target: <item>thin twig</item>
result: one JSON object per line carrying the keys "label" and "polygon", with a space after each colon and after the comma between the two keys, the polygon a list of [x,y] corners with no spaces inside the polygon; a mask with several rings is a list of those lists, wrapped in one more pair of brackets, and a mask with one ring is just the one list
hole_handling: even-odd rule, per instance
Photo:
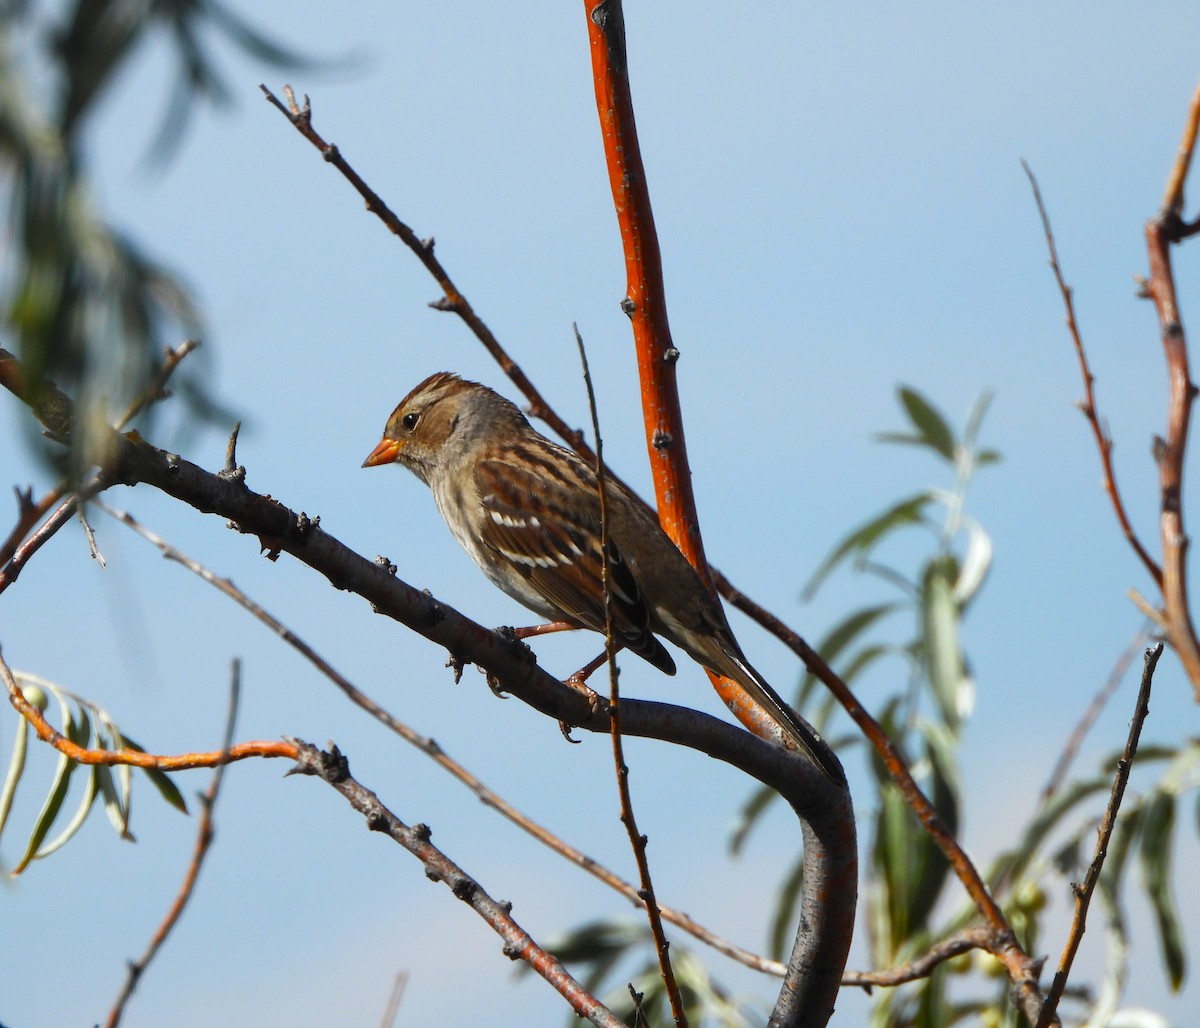
{"label": "thin twig", "polygon": [[392,233],[402,241],[434,278],[444,295],[429,305],[436,309],[457,314],[528,400],[530,413],[544,422],[586,458],[595,458],[586,446],[581,433],[567,425],[547,403],[513,358],[509,355],[458,288],[434,253],[434,239],[420,239],[410,226],[401,220],[343,157],[338,146],[329,143],[313,128],[311,104],[307,95],[301,108],[290,86],[283,88],[287,103],[282,102],[264,85],[259,86],[269,103],[280,111],[302,135],[320,151],[325,160],[340,172],[364,200],[367,210],[377,216]]}
{"label": "thin twig", "polygon": [[85,505],[77,505],[77,513],[84,532],[92,559],[96,560],[102,569],[107,567],[107,563],[97,544],[93,530],[87,517]]}
{"label": "thin twig", "polygon": [[988,928],[978,926],[965,929],[932,945],[929,950],[917,959],[883,971],[861,972],[847,972],[842,979],[843,986],[859,986],[869,992],[873,987],[893,987],[928,977],[939,964],[974,949],[991,950],[995,944],[992,931]]}
{"label": "thin twig", "polygon": [[595,395],[584,344],[578,326],[573,325],[581,363],[593,428],[596,454],[595,462],[600,513],[601,543],[605,625],[605,645],[610,685],[609,713],[611,725],[610,735],[620,802],[620,819],[627,832],[637,865],[641,887],[661,974],[670,1002],[675,1025],[686,1028],[687,1020],[682,998],[669,957],[669,948],[657,903],[646,851],[647,838],[640,833],[633,807],[629,785],[629,768],[624,759],[620,717],[619,670],[616,661],[617,648],[613,630],[609,553],[607,486],[603,461],[603,444]]}
{"label": "thin twig", "polygon": [[18,503],[18,519],[5,541],[0,546],[0,568],[4,568],[15,553],[18,545],[22,542],[30,531],[67,492],[67,484],[60,484],[45,495],[35,504],[32,500],[32,488],[22,491],[14,487]]}
{"label": "thin twig", "polygon": [[1164,191],[1163,210],[1182,216],[1184,202],[1184,186],[1192,161],[1200,128],[1200,83],[1193,94],[1180,145]]}
{"label": "thin twig", "polygon": [[[98,506],[156,547],[165,558],[179,564],[215,588],[247,611],[305,658],[352,702],[427,756],[472,791],[477,798],[547,847],[621,894],[635,906],[645,907],[645,902],[636,888],[599,862],[563,840],[515,807],[446,753],[436,740],[420,734],[393,715],[356,687],[306,642],[277,618],[249,597],[228,578],[223,578],[178,549],[127,513],[100,502]],[[658,904],[663,918],[730,958],[752,969],[782,978],[786,970],[783,964],[733,944],[678,910]]]}
{"label": "thin twig", "polygon": [[294,740],[297,750],[295,773],[319,777],[345,798],[366,820],[368,829],[384,834],[405,848],[421,861],[430,880],[444,883],[458,899],[469,905],[504,941],[504,953],[512,959],[520,959],[538,973],[568,1001],[577,1014],[604,1028],[622,1028],[620,1021],[573,978],[558,960],[536,943],[511,915],[511,904],[494,900],[480,884],[430,842],[431,830],[427,825],[419,824],[409,827],[384,805],[376,794],[359,783],[351,776],[346,758],[334,747],[327,753],[299,740]]}
{"label": "thin twig", "polygon": [[0,594],[16,581],[24,567],[36,552],[68,522],[78,509],[80,497],[90,497],[107,487],[107,482],[97,479],[77,492],[66,497],[36,531],[29,535],[17,548],[12,557],[0,572]]}
{"label": "thin twig", "polygon": [[1036,1021],[1037,1028],[1047,1028],[1054,1018],[1085,930],[1088,907],[1100,876],[1137,749],[1142,727],[1149,711],[1149,700],[1153,675],[1164,645],[1160,643],[1146,651],[1141,685],[1124,752],[1118,763],[1109,801],[1099,831],[1093,858],[1083,882],[1074,887],[1076,902],[1073,921],[1056,974],[1039,1017]]}
{"label": "thin twig", "polygon": [[402,970],[396,973],[391,993],[380,1024],[380,1028],[393,1028],[409,978],[409,972]]}
{"label": "thin twig", "polygon": [[[136,961],[129,963],[127,979],[108,1017],[107,1028],[116,1028],[127,1004],[146,969],[180,918],[193,893],[202,866],[211,846],[214,836],[213,810],[217,801],[228,760],[216,764],[209,787],[200,797],[201,812],[196,841],[192,857],[180,889],[166,916],[154,934],[142,956]],[[232,664],[228,710],[221,753],[228,754],[232,743],[240,696],[241,661],[235,659]]]}
{"label": "thin twig", "polygon": [[160,400],[168,398],[170,394],[165,388],[167,382],[181,361],[200,345],[198,340],[188,339],[176,349],[166,348],[163,363],[151,381],[138,397],[134,399],[126,410],[116,421],[113,426],[116,430],[121,431],[139,414],[145,409]]}
{"label": "thin twig", "polygon": [[1087,734],[1122,681],[1135,655],[1144,648],[1154,634],[1153,623],[1147,620],[1119,656],[1104,684],[1094,697],[1070,736],[1042,792],[1041,802],[1044,807],[1063,784],[1067,773]]}
{"label": "thin twig", "polygon": [[1109,496],[1119,527],[1137,556],[1161,590],[1163,582],[1163,570],[1142,544],[1131,524],[1116,480],[1112,456],[1114,444],[1099,415],[1094,388],[1095,378],[1091,370],[1076,317],[1073,298],[1073,290],[1066,282],[1060,266],[1053,231],[1037,180],[1030,166],[1022,160],[1022,166],[1029,180],[1042,225],[1049,256],[1049,262],[1065,308],[1066,324],[1074,346],[1084,386],[1085,398],[1078,406],[1090,425],[1101,460],[1104,487]]}

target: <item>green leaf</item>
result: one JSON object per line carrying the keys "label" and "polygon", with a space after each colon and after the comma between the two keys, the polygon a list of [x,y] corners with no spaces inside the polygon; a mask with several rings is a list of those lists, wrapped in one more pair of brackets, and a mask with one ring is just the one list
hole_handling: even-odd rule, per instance
{"label": "green leaf", "polygon": [[95,773],[97,767],[93,766],[85,779],[85,787],[75,812],[71,819],[55,838],[41,846],[32,859],[42,859],[50,855],[60,848],[74,836],[85,823],[98,791],[98,785]]}
{"label": "green leaf", "polygon": [[[188,814],[187,804],[181,792],[167,773],[155,768],[140,768],[149,779],[166,802],[183,813]],[[139,752],[146,752],[143,747],[126,735],[122,735],[124,746],[129,749]]]}
{"label": "green leaf", "polygon": [[[995,396],[990,390],[985,390],[974,403],[968,416],[963,436],[963,444],[966,449],[974,449],[983,420]],[[978,464],[978,454],[975,459]]]}
{"label": "green leaf", "polygon": [[[862,608],[853,612],[835,625],[817,642],[814,648],[829,665],[833,666],[841,654],[856,638],[881,619],[901,607],[900,603],[887,603],[875,606]],[[801,687],[801,699],[806,696],[818,679],[810,672],[806,672]],[[850,681],[844,671],[842,676],[845,681]]]}
{"label": "green leaf", "polygon": [[29,723],[23,716],[18,716],[16,734],[8,767],[3,784],[0,788],[0,836],[2,836],[4,827],[10,812],[16,789],[24,769],[29,734],[31,730]]}
{"label": "green leaf", "polygon": [[952,560],[943,557],[934,559],[926,567],[922,590],[922,629],[927,670],[932,691],[945,723],[956,729],[969,709],[969,697],[964,694],[964,671],[958,633],[959,609],[954,597],[953,584],[958,576]]}
{"label": "green leaf", "polygon": [[1001,453],[994,449],[984,449],[976,453],[974,457],[975,467],[980,468],[996,464],[1002,461],[1003,457]]}
{"label": "green leaf", "polygon": [[811,599],[826,577],[851,554],[865,555],[883,537],[894,529],[924,521],[923,512],[933,499],[932,495],[926,491],[900,501],[855,529],[843,539],[819,567],[805,586],[802,594],[804,599]]}
{"label": "green leaf", "polygon": [[1142,830],[1140,861],[1143,884],[1155,914],[1164,965],[1172,991],[1178,992],[1183,984],[1186,968],[1185,945],[1170,887],[1170,875],[1175,817],[1175,795],[1158,790],[1148,802]]}
{"label": "green leaf", "polygon": [[[77,766],[76,762],[59,753],[50,789],[40,811],[22,857],[9,874],[13,877],[19,875],[36,856],[45,838],[57,818],[67,794],[71,776]],[[56,694],[59,703],[65,729],[63,734],[70,738],[78,733],[78,727],[73,719],[68,704],[61,696]]]}
{"label": "green leaf", "polygon": [[909,387],[899,387],[898,392],[899,398],[910,420],[920,435],[922,443],[951,462],[955,461],[957,445],[953,430],[941,414],[920,393]]}
{"label": "green leaf", "polygon": [[97,764],[92,770],[96,785],[103,800],[105,811],[111,823],[121,838],[130,841],[135,841],[129,830],[129,808],[127,802],[123,802],[121,795],[118,791],[111,768]]}
{"label": "green leaf", "polygon": [[954,600],[962,607],[969,603],[981,589],[991,565],[993,554],[993,547],[990,538],[979,523],[971,518],[963,518],[969,542],[953,589]]}
{"label": "green leaf", "polygon": [[886,917],[887,936],[877,941],[888,947],[875,958],[887,967],[894,963],[901,946],[911,935],[914,925],[911,915],[916,894],[920,888],[924,850],[921,839],[925,834],[913,832],[914,820],[910,809],[893,783],[883,787],[876,827],[876,836],[873,855],[877,881],[884,889],[884,905],[880,913]]}

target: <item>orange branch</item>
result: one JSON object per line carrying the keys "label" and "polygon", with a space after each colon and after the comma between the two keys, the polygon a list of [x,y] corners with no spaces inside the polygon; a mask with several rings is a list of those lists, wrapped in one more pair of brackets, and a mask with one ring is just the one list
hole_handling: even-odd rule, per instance
{"label": "orange branch", "polygon": [[[661,257],[645,170],[640,153],[627,66],[623,13],[619,2],[585,0],[596,100],[604,151],[623,247],[627,277],[626,295],[621,305],[631,320],[639,373],[643,417],[660,524],[711,590],[712,581],[702,542],[687,453],[675,366],[680,354],[672,341],[668,319]],[[750,730],[764,739],[775,737],[776,724],[737,683],[709,672],[710,680],[724,704]]]}
{"label": "orange branch", "polygon": [[284,741],[255,741],[236,744],[227,749],[203,753],[188,753],[171,756],[156,755],[133,749],[95,750],[84,748],[70,741],[47,722],[39,709],[27,701],[7,665],[0,659],[0,675],[3,679],[10,703],[30,723],[38,737],[72,760],[85,765],[123,765],[167,771],[176,771],[204,767],[217,767],[225,763],[253,757],[296,759],[298,752],[294,744]]}
{"label": "orange branch", "polygon": [[1157,448],[1161,501],[1160,526],[1163,551],[1163,600],[1169,638],[1199,699],[1200,695],[1200,646],[1190,612],[1187,577],[1187,553],[1189,545],[1183,514],[1183,474],[1192,405],[1197,391],[1191,379],[1187,342],[1179,310],[1169,247],[1190,232],[1179,216],[1183,201],[1183,177],[1190,166],[1200,122],[1200,85],[1190,107],[1181,145],[1167,183],[1164,208],[1146,224],[1145,233],[1150,273],[1145,292],[1155,305],[1169,377],[1169,403],[1167,433]]}

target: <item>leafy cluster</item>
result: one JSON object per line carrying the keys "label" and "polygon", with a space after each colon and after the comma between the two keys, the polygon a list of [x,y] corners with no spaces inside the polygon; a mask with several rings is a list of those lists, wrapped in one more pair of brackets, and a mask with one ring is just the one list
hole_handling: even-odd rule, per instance
{"label": "leafy cluster", "polygon": [[[112,768],[97,763],[84,770],[85,781],[73,811],[57,835],[47,841],[51,829],[62,821],[72,781],[80,764],[60,753],[41,809],[34,822],[21,857],[8,873],[16,877],[34,861],[48,856],[63,846],[82,826],[99,798],[109,819],[121,838],[133,841],[130,829],[132,789],[132,769],[124,763]],[[35,675],[17,672],[15,676],[26,700],[44,713],[52,697],[57,702],[62,734],[69,742],[89,750],[131,750],[143,752],[141,746],[123,734],[106,710],[89,701]],[[0,839],[6,825],[19,784],[24,777],[26,757],[32,729],[25,717],[16,717],[16,733],[4,778],[0,786]],[[177,786],[165,772],[152,768],[142,769],[165,801],[186,814],[186,803]]]}
{"label": "leafy cluster", "polygon": [[[160,366],[165,348],[202,333],[201,317],[188,289],[163,263],[110,223],[97,207],[86,160],[86,130],[100,100],[120,69],[141,46],[166,44],[174,49],[178,80],[150,156],[161,161],[175,150],[196,100],[225,103],[229,95],[208,52],[207,37],[217,34],[250,55],[275,66],[296,66],[298,59],[213,0],[79,0],[60,14],[43,11],[33,1],[0,5],[0,170],[9,205],[6,272],[0,283],[0,327],[26,366],[30,382],[52,377],[78,401],[81,427],[103,424],[145,390]],[[213,417],[220,409],[195,369],[176,380],[193,416]],[[85,430],[75,440],[75,468],[83,467],[91,450]]]}

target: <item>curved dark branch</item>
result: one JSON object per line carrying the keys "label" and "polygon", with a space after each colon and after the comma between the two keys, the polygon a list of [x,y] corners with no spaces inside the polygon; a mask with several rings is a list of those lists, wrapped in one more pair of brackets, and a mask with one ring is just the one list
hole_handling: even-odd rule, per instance
{"label": "curved dark branch", "polygon": [[[571,689],[540,667],[527,647],[478,624],[395,576],[394,568],[364,558],[321,529],[319,521],[247,488],[243,476],[215,474],[142,441],[112,432],[109,441],[110,458],[99,475],[106,485],[149,485],[202,512],[217,515],[244,534],[255,536],[270,558],[286,552],[325,577],[335,588],[353,592],[370,602],[374,608],[450,651],[459,660],[480,665],[507,691],[548,716],[593,732],[609,732],[608,709]],[[796,1015],[778,1025],[824,1024],[832,1010],[844,963],[841,941],[852,935],[856,897],[857,861],[855,826],[848,796],[805,758],[761,740],[732,725],[696,711],[674,705],[622,699],[623,733],[688,746],[733,766],[779,792],[801,819],[806,870],[801,923],[782,994]],[[38,391],[40,396],[62,396],[48,383]],[[0,349],[0,369],[15,358]]]}

